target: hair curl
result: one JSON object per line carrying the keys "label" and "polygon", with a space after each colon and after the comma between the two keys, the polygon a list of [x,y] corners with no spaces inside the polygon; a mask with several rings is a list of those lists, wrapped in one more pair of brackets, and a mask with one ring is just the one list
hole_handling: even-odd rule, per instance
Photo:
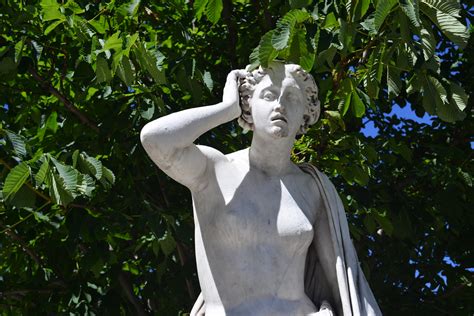
{"label": "hair curl", "polygon": [[242,113],[238,120],[239,125],[245,130],[253,130],[253,121],[251,113],[250,100],[256,87],[266,75],[273,71],[273,68],[284,66],[286,76],[292,76],[298,83],[304,92],[306,99],[305,105],[306,109],[303,117],[303,121],[298,132],[299,135],[306,133],[306,132],[310,126],[317,122],[320,115],[320,102],[318,98],[318,88],[312,75],[303,70],[299,65],[293,64],[273,63],[266,69],[260,67],[257,69],[248,73],[245,78],[241,78],[239,90],[240,96],[240,106],[242,110]]}

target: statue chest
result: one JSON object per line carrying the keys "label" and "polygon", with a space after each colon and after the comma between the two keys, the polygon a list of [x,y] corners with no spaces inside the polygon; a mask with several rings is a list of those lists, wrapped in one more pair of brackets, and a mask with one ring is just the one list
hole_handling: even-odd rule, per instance
{"label": "statue chest", "polygon": [[313,235],[313,226],[310,214],[315,213],[309,200],[304,194],[306,188],[299,187],[295,180],[267,179],[246,177],[240,182],[229,181],[220,186],[222,197],[220,205],[211,212],[207,222],[207,228],[202,227],[202,230],[211,233],[212,243],[218,243],[217,248],[229,247],[235,250],[248,251],[255,251],[256,256],[266,253],[270,251],[281,256],[290,255],[300,251],[304,252],[312,241]]}

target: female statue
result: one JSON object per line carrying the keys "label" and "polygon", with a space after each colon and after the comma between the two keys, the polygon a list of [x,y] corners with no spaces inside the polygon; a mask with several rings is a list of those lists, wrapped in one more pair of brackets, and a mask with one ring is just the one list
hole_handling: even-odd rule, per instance
{"label": "female statue", "polygon": [[[290,155],[296,135],[302,133],[319,118],[320,108],[314,79],[299,66],[274,62],[268,69],[259,69],[252,72],[237,69],[229,73],[221,102],[215,105],[190,109],[168,115],[146,124],[141,133],[142,144],[153,161],[168,175],[191,190],[193,200],[195,227],[195,240],[198,274],[202,292],[190,315],[382,315],[360,268],[349,234],[347,223],[340,199],[328,179],[310,164],[298,166],[291,162]],[[213,128],[236,118],[243,127],[253,131],[251,147],[226,155],[213,148],[192,144],[198,137]]]}

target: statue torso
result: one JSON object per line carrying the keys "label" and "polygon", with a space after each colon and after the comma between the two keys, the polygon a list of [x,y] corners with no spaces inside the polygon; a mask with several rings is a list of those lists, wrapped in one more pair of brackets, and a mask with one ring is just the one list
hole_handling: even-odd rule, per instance
{"label": "statue torso", "polygon": [[269,176],[256,169],[249,169],[244,150],[230,155],[228,162],[216,165],[211,178],[203,190],[193,194],[196,226],[196,254],[200,281],[206,304],[206,315],[215,315],[302,315],[315,312],[315,308],[304,292],[304,272],[307,250],[313,238],[313,229],[319,197],[312,178],[295,167],[295,172],[281,177]]}

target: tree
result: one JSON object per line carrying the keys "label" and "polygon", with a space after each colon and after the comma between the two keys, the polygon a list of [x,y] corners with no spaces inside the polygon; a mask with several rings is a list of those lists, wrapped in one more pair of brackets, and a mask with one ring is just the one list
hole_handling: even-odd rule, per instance
{"label": "tree", "polygon": [[[311,161],[332,178],[345,202],[351,229],[363,268],[385,314],[468,314],[473,312],[472,241],[473,219],[472,152],[469,138],[473,133],[472,102],[466,95],[473,92],[474,44],[464,24],[473,22],[472,3],[453,0],[331,0],[316,2],[304,0],[250,1],[245,0],[99,1],[22,1],[2,0],[0,43],[1,165],[2,200],[0,224],[0,309],[5,314],[43,313],[171,315],[188,311],[198,293],[193,253],[191,200],[188,192],[155,168],[139,144],[140,127],[156,117],[190,107],[218,102],[225,76],[230,69],[268,63],[275,59],[298,63],[313,74],[318,82],[323,110],[321,121],[297,142],[293,155],[294,161]],[[228,123],[202,136],[198,141],[229,152],[249,145],[249,135],[242,135],[236,123]],[[395,104],[412,108],[418,116],[428,113],[435,116],[431,125],[386,115]],[[364,136],[359,130],[370,120],[380,131],[375,138]]]}

